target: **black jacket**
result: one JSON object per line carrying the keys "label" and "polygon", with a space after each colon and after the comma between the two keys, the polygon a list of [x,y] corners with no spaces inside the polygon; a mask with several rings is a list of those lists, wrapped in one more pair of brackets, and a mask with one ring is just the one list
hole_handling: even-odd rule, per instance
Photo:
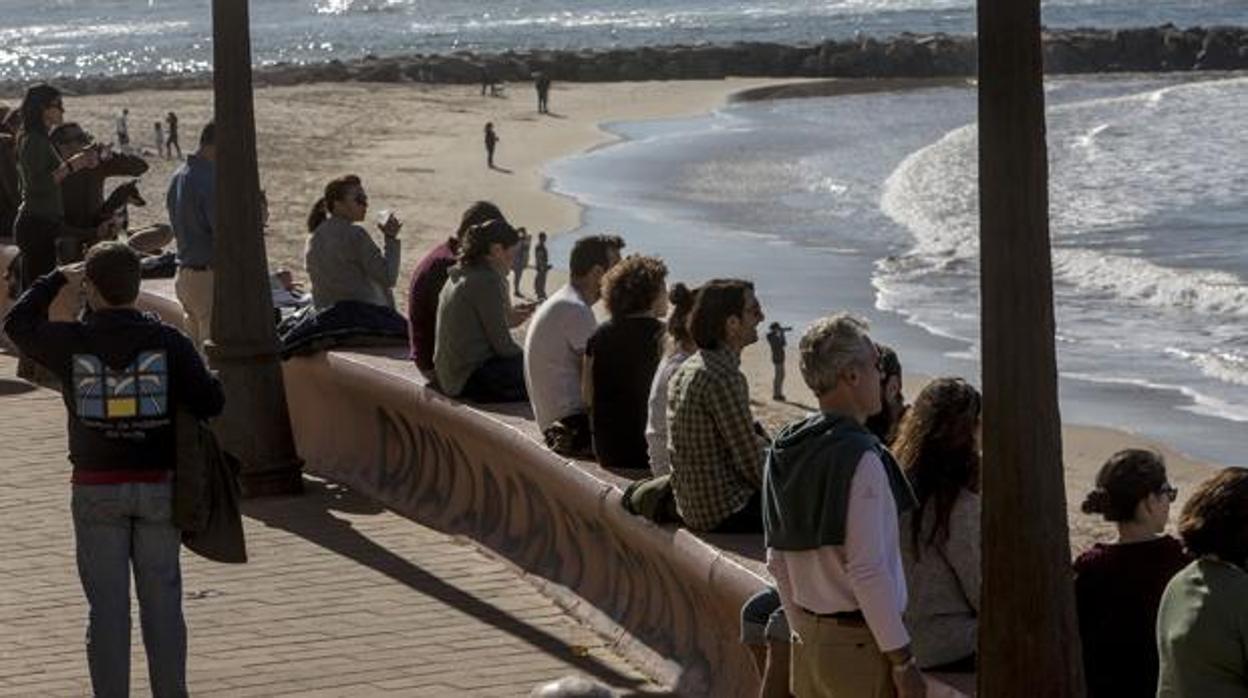
{"label": "black jacket", "polygon": [[87,470],[132,470],[171,469],[175,467],[176,445],[174,418],[177,406],[183,406],[200,419],[218,415],[225,404],[221,384],[207,370],[190,340],[175,328],[159,321],[155,316],[135,310],[117,309],[89,313],[82,322],[50,322],[47,311],[67,279],[57,270],[38,279],[12,308],[3,328],[20,350],[59,376],[68,413],[69,457],[75,468]]}

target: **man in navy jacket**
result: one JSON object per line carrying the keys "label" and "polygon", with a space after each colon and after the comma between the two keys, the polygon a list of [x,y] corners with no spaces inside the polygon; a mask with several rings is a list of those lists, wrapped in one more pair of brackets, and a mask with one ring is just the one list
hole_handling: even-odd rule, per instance
{"label": "man in navy jacket", "polygon": [[[90,607],[86,653],[96,696],[128,696],[130,643],[129,580],[133,569],[153,695],[185,696],[186,630],[181,607],[180,533],[172,524],[172,474],[176,460],[174,417],[180,405],[200,419],[219,415],[225,402],[221,385],[206,369],[195,347],[183,333],[134,307],[140,284],[139,257],[119,241],[94,245],[82,264],[65,267],[39,278],[13,307],[5,323],[5,331],[22,352],[52,371],[60,380],[68,418],[69,459],[72,464],[72,509],[80,579]],[[49,322],[47,309],[65,285],[84,291],[89,309],[80,322]]]}

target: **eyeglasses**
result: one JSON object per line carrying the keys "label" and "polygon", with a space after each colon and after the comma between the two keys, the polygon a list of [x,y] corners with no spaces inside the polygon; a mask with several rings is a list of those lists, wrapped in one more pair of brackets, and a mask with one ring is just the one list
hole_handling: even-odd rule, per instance
{"label": "eyeglasses", "polygon": [[1170,502],[1176,501],[1178,493],[1178,489],[1172,485],[1167,483],[1159,490],[1159,494],[1166,496]]}
{"label": "eyeglasses", "polygon": [[355,202],[360,205],[367,205],[369,201],[368,197],[363,194],[357,194],[355,198]]}

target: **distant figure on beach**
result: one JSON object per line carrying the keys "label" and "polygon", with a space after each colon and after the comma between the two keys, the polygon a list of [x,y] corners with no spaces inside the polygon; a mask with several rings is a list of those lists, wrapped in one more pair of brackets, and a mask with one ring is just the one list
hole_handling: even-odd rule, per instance
{"label": "distant figure on beach", "polygon": [[520,227],[516,229],[520,237],[519,246],[516,253],[512,268],[513,274],[513,295],[517,297],[523,297],[521,290],[521,284],[523,273],[528,265],[532,238],[527,232],[524,227]]}
{"label": "distant figure on beach", "polygon": [[358,224],[367,217],[369,201],[359,176],[346,175],[330,181],[325,187],[323,196],[313,205],[306,223],[309,234],[305,251],[305,264],[311,286],[313,306],[319,310],[347,301],[395,309],[393,290],[398,278],[402,244],[398,237],[403,224],[393,214],[376,225],[383,238],[384,250],[378,246],[365,228]]}
{"label": "distant figure on beach", "polygon": [[773,368],[773,400],[778,401],[785,400],[783,385],[785,378],[785,349],[787,345],[785,333],[792,330],[791,326],[786,328],[777,322],[771,322],[766,338],[771,352]]}
{"label": "distant figure on beach", "polygon": [[118,147],[118,151],[125,153],[129,152],[130,140],[128,125],[128,115],[129,113],[127,108],[123,108],[116,120],[116,132]]}
{"label": "distant figure on beach", "polygon": [[1163,593],[1158,612],[1156,634],[1160,663],[1157,698],[1182,698],[1248,695],[1248,657],[1243,649],[1248,645],[1248,468],[1228,466],[1200,485],[1183,508],[1177,529],[1187,551],[1197,558],[1172,578]]}
{"label": "distant figure on beach", "polygon": [[740,351],[758,340],[757,327],[765,318],[751,282],[733,279],[716,279],[700,288],[688,323],[698,351],[678,368],[669,385],[669,440],[672,488],[679,513],[692,530],[731,533],[762,533],[760,494],[764,453],[769,441],[757,426],[750,409],[748,383],[740,368]]}
{"label": "distant figure on beach", "polygon": [[902,389],[902,367],[896,352],[891,348],[882,344],[878,346],[880,356],[882,403],[881,411],[867,419],[866,426],[886,445],[892,444],[902,419],[908,409]]}
{"label": "distant figure on beach", "polygon": [[487,154],[487,164],[490,169],[495,169],[494,157],[496,146],[500,140],[496,133],[492,122],[487,122],[484,128],[484,143]]}
{"label": "distant figure on beach", "polygon": [[68,177],[61,183],[66,225],[81,231],[89,231],[91,235],[73,234],[62,237],[62,242],[58,242],[58,256],[63,263],[82,260],[86,248],[99,239],[116,235],[119,231],[110,229],[101,218],[105,197],[104,192],[106,181],[114,177],[139,177],[149,170],[148,162],[133,154],[115,153],[106,147],[98,146],[93,137],[75,122],[64,122],[52,131],[49,138],[64,159],[94,147],[98,155],[99,163],[97,167],[81,171]]}
{"label": "distant figure on beach", "polygon": [[585,350],[589,339],[598,326],[592,307],[601,298],[602,280],[606,273],[619,262],[625,243],[620,237],[612,235],[591,235],[577,240],[570,254],[570,280],[539,307],[530,324],[525,341],[525,378],[537,425],[548,447],[557,453],[570,457],[593,458],[591,425],[582,388]]}
{"label": "distant figure on beach", "polygon": [[528,396],[525,387],[523,350],[512,337],[510,329],[523,323],[532,312],[532,306],[511,307],[507,279],[519,238],[515,230],[505,221],[494,219],[467,229],[460,247],[458,264],[450,269],[440,296],[437,315],[434,365],[441,390],[447,395],[483,403],[524,401]]}
{"label": "distant figure on beach", "polygon": [[534,83],[537,96],[537,106],[539,114],[548,114],[548,98],[551,85],[551,80],[545,72],[539,71],[534,74]]}
{"label": "distant figure on beach", "polygon": [[551,266],[549,262],[549,254],[547,246],[547,233],[543,231],[538,234],[538,242],[534,249],[534,265],[535,271],[534,288],[536,297],[539,302],[546,300],[546,286],[547,274]]}
{"label": "distant figure on beach", "polygon": [[1117,526],[1118,536],[1113,544],[1098,543],[1078,557],[1074,563],[1077,610],[1089,698],[1143,698],[1157,695],[1158,658],[1155,632],[1159,604],[1166,584],[1191,561],[1178,541],[1164,533],[1177,490],[1168,482],[1164,461],[1158,453],[1139,449],[1127,449],[1113,454],[1098,471],[1095,489],[1088,493],[1081,507],[1085,513],[1100,515]]}
{"label": "distant figure on beach", "polygon": [[767,458],[763,503],[768,567],[774,578],[793,634],[791,686],[796,696],[867,696],[909,698],[925,695],[925,682],[911,648],[911,638],[903,621],[908,595],[902,560],[899,517],[916,506],[914,495],[897,462],[862,423],[880,409],[879,357],[865,321],[845,313],[816,320],[805,332],[799,344],[802,376],[819,403],[820,412],[786,426],[777,436]]}
{"label": "distant figure on beach", "polygon": [[648,469],[646,426],[649,389],[662,354],[664,323],[659,319],[667,314],[667,267],[657,257],[631,256],[613,267],[603,276],[602,295],[610,317],[597,328],[586,344],[583,380],[585,399],[590,409],[594,453],[598,462],[608,469]]}
{"label": "distant figure on beach", "polygon": [[417,264],[410,281],[408,295],[408,310],[410,357],[429,384],[435,387],[437,382],[434,361],[437,313],[440,293],[446,282],[450,268],[455,265],[465,232],[472,226],[483,224],[491,220],[506,221],[504,215],[493,203],[486,201],[476,201],[464,211],[455,234],[428,252]]}
{"label": "distant figure on beach", "polygon": [[175,291],[184,313],[185,329],[198,348],[211,337],[214,288],[214,244],[216,205],[215,174],[215,123],[210,121],[201,131],[198,148],[174,173],[167,192],[166,202],[170,223],[173,228],[177,247],[178,270],[175,279]]}
{"label": "distant figure on beach", "polygon": [[173,157],[173,150],[177,149],[177,159],[182,159],[183,155],[179,143],[178,126],[179,120],[175,113],[171,111],[166,115],[167,131],[167,137],[165,149],[166,157]]}
{"label": "distant figure on beach", "polygon": [[153,124],[154,133],[155,149],[157,155],[163,158],[165,157],[165,141],[162,121],[155,121]]}
{"label": "distant figure on beach", "polygon": [[668,475],[671,471],[668,438],[668,389],[670,380],[676,369],[697,350],[688,326],[688,321],[696,296],[696,290],[690,290],[684,283],[676,283],[668,294],[669,313],[665,326],[669,345],[665,356],[656,371],[650,386],[647,404],[646,441],[649,466],[654,476]]}
{"label": "distant figure on beach", "polygon": [[[134,307],[141,283],[139,254],[120,242],[103,242],[90,249],[85,262],[42,275],[12,309],[3,329],[19,348],[56,374],[68,413],[68,457],[72,464],[71,509],[77,552],[77,569],[89,608],[86,649],[93,696],[129,696],[131,643],[130,579],[133,574],[152,695],[186,696],[187,631],[182,610],[181,533],[172,523],[173,477],[177,459],[176,421],[182,407],[195,419],[208,419],[221,413],[225,399],[221,385],[206,369],[193,345],[179,330]],[[81,289],[92,312],[82,321],[50,323],[47,311],[63,287]]]}
{"label": "distant figure on beach", "polygon": [[979,492],[980,463],[981,396],[973,386],[959,378],[939,378],[926,385],[902,424],[892,451],[910,483],[917,502],[916,508],[901,514],[902,558],[910,598],[903,617],[912,637],[912,650],[920,668],[949,672],[973,672],[976,666],[977,620],[981,605],[980,497]]}

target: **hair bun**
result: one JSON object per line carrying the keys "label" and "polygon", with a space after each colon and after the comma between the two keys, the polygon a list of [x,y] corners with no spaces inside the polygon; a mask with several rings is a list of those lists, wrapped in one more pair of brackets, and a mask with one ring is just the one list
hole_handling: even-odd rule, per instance
{"label": "hair bun", "polygon": [[1085,513],[1090,514],[1103,514],[1108,512],[1110,504],[1110,494],[1106,489],[1097,488],[1087,494],[1081,506],[1081,510]]}

